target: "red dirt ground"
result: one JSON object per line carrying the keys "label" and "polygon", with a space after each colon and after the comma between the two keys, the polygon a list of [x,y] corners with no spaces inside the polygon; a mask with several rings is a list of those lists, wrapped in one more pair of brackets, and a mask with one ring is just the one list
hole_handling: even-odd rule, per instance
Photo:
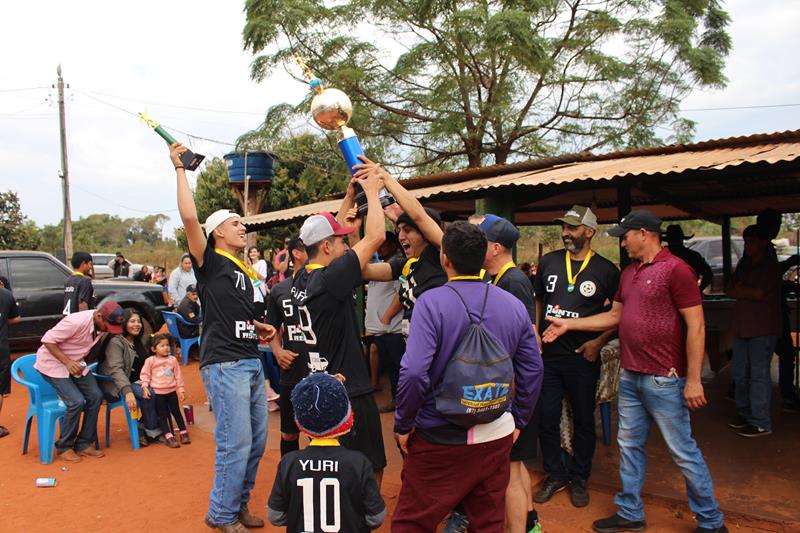
{"label": "red dirt ground", "polygon": [[[40,465],[34,426],[28,455],[22,456],[21,450],[28,396],[27,391],[16,383],[12,384],[12,395],[6,399],[0,420],[12,433],[0,441],[0,532],[21,532],[106,531],[139,533],[152,531],[197,532],[210,531],[203,524],[213,472],[214,449],[212,417],[204,404],[206,400],[196,361],[185,370],[188,403],[195,405],[196,426],[190,426],[192,444],[173,450],[159,444],[137,451],[131,450],[121,411],[112,412],[112,444],[102,459],[85,458],[81,463],[68,465],[67,471],[57,459],[52,465]],[[609,485],[591,484],[591,504],[583,509],[572,508],[567,492],[560,493],[549,503],[538,507],[546,533],[591,531],[591,521],[615,512],[612,486],[618,482],[615,478]],[[659,498],[647,498],[647,517],[651,532],[692,532],[695,524],[686,505]],[[268,447],[261,464],[250,508],[263,518],[279,455],[278,415],[270,412]],[[389,462],[381,489],[391,513],[399,491],[401,460],[391,438],[392,418],[389,414],[383,416],[384,436]],[[793,526],[729,515],[727,523],[731,531],[800,531]],[[53,488],[35,488],[36,477],[56,477],[58,484]],[[103,443],[105,410],[103,406],[98,429]],[[533,483],[537,484],[542,475],[532,470]],[[388,523],[377,531],[386,532],[390,530]],[[264,531],[281,531],[268,526]],[[378,402],[386,401],[382,392]]]}

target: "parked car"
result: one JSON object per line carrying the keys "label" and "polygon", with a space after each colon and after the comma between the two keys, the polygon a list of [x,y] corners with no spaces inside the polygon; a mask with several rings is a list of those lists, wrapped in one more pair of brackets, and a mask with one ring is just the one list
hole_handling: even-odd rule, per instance
{"label": "parked car", "polygon": [[[8,277],[22,317],[22,322],[9,327],[11,351],[37,348],[42,335],[62,318],[64,305],[64,284],[72,270],[48,253],[31,251],[0,251],[0,271]],[[164,325],[161,310],[168,310],[166,295],[161,285],[116,279],[112,280],[92,280],[98,307],[106,299],[116,301],[124,308],[134,307],[141,313],[146,335]]]}
{"label": "parked car", "polygon": [[94,278],[97,279],[105,279],[113,277],[113,269],[109,266],[115,259],[115,254],[103,253],[91,253],[93,262]]}
{"label": "parked car", "polygon": [[[685,242],[686,247],[696,251],[704,258],[711,268],[714,275],[710,290],[711,293],[720,293],[724,291],[723,270],[722,236],[712,236],[708,237],[695,237]],[[734,269],[744,253],[744,242],[742,237],[738,236],[731,236],[731,260],[732,270]]]}

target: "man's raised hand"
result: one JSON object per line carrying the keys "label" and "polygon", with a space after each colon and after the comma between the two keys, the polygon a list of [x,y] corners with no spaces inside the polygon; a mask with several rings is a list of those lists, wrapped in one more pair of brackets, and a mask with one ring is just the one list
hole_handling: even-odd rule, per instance
{"label": "man's raised hand", "polygon": [[551,316],[546,316],[545,318],[550,324],[542,335],[542,341],[545,343],[551,343],[553,342],[568,331],[567,320]]}

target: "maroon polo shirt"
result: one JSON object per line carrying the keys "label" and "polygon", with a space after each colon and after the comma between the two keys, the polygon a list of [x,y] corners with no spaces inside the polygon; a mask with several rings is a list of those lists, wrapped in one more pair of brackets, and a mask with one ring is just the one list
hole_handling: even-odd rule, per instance
{"label": "maroon polo shirt", "polygon": [[679,310],[700,305],[702,301],[695,273],[686,263],[663,248],[649,264],[633,263],[622,272],[615,300],[623,304],[619,327],[619,334],[622,368],[636,372],[661,376],[668,376],[673,368],[681,378],[686,375],[687,360],[686,353],[686,327]]}

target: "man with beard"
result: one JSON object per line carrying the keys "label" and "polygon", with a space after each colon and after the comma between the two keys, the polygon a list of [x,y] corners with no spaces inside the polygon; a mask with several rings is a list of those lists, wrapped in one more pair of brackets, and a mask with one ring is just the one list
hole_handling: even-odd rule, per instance
{"label": "man with beard", "polygon": [[[589,498],[586,486],[590,473],[596,438],[594,415],[597,384],[600,374],[600,349],[615,335],[616,329],[601,333],[571,331],[554,342],[543,346],[544,378],[540,403],[540,442],[543,455],[543,465],[547,476],[534,496],[534,502],[541,503],[549,501],[554,494],[569,487],[572,504],[577,507],[588,506]],[[591,248],[591,241],[597,230],[596,215],[587,207],[576,205],[555,221],[562,223],[562,239],[566,249],[552,252],[543,256],[537,272],[535,290],[539,331],[543,332],[546,326],[544,317],[573,318],[589,316],[603,312],[613,299],[619,283],[619,271],[611,262],[595,253]],[[566,394],[571,404],[574,424],[574,454],[568,466],[563,463],[560,442],[560,423],[563,399]]]}

